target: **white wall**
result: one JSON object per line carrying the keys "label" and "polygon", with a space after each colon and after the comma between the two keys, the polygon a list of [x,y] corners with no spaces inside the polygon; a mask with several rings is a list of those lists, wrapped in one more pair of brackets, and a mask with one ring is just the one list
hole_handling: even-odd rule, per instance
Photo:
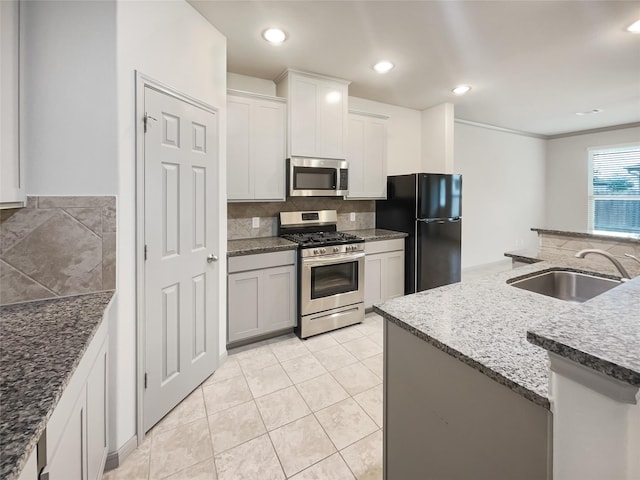
{"label": "white wall", "polygon": [[547,191],[546,224],[541,226],[569,230],[583,230],[588,228],[588,149],[592,147],[610,146],[633,143],[640,144],[640,127],[634,127],[596,133],[578,135],[549,140],[547,147],[547,160],[546,175]]}
{"label": "white wall", "polygon": [[420,127],[420,111],[392,105],[355,97],[349,97],[349,109],[388,116],[387,131],[387,175],[394,175],[412,173],[420,171],[421,132]]}
{"label": "white wall", "polygon": [[[185,1],[161,2],[135,2],[118,0],[117,16],[119,182],[118,227],[118,292],[119,290],[117,356],[118,391],[115,399],[118,418],[115,435],[116,448],[121,446],[135,434],[136,309],[135,286],[135,119],[135,70],[219,109],[220,164],[219,185],[214,193],[220,197],[219,224],[219,258],[226,258],[226,84],[226,39]],[[226,270],[221,263],[219,282],[220,352],[226,351]]]}
{"label": "white wall", "polygon": [[467,268],[504,259],[503,252],[521,248],[537,246],[537,236],[529,228],[543,224],[545,208],[545,140],[455,122],[455,172],[463,175],[463,204],[462,267]]}
{"label": "white wall", "polygon": [[456,173],[454,166],[454,105],[451,103],[444,103],[422,111],[421,114],[421,167],[420,171],[432,173],[442,173],[449,174]]}
{"label": "white wall", "polygon": [[27,173],[26,190],[28,195],[112,195],[118,192],[117,167],[116,103],[115,2],[30,1],[21,3],[21,60],[22,64],[21,95],[23,99],[21,106],[22,137],[21,152]]}

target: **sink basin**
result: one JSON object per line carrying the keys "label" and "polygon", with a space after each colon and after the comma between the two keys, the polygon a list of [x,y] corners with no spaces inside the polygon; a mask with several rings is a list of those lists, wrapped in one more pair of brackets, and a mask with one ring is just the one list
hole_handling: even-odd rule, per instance
{"label": "sink basin", "polygon": [[550,270],[522,279],[508,282],[512,286],[540,294],[571,302],[580,303],[584,302],[613,288],[621,284],[621,281],[578,272],[563,270]]}

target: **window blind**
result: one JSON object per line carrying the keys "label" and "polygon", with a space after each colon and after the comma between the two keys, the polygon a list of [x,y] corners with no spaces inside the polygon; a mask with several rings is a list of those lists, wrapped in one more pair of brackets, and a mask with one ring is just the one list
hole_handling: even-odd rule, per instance
{"label": "window blind", "polygon": [[590,156],[591,160],[590,213],[591,227],[596,230],[633,233],[640,234],[640,145],[635,146],[596,150],[592,150]]}

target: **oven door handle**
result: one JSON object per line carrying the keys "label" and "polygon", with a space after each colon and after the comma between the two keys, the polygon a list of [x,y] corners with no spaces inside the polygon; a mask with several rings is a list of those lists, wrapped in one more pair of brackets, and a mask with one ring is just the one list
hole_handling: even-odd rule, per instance
{"label": "oven door handle", "polygon": [[330,255],[325,256],[321,257],[316,257],[311,260],[303,259],[303,267],[313,267],[329,265],[331,264],[346,263],[359,260],[365,257],[365,252],[359,252],[357,253],[353,253]]}

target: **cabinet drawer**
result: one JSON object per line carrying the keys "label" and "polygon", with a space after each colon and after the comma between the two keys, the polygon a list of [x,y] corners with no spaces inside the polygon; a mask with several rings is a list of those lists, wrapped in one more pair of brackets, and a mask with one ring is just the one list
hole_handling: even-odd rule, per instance
{"label": "cabinet drawer", "polygon": [[400,238],[398,239],[384,240],[365,242],[365,253],[368,255],[392,251],[403,250],[405,243],[405,238]]}
{"label": "cabinet drawer", "polygon": [[287,265],[291,265],[295,264],[296,254],[296,250],[289,250],[287,251],[275,252],[232,257],[228,258],[228,273],[235,273],[245,271],[268,268]]}

